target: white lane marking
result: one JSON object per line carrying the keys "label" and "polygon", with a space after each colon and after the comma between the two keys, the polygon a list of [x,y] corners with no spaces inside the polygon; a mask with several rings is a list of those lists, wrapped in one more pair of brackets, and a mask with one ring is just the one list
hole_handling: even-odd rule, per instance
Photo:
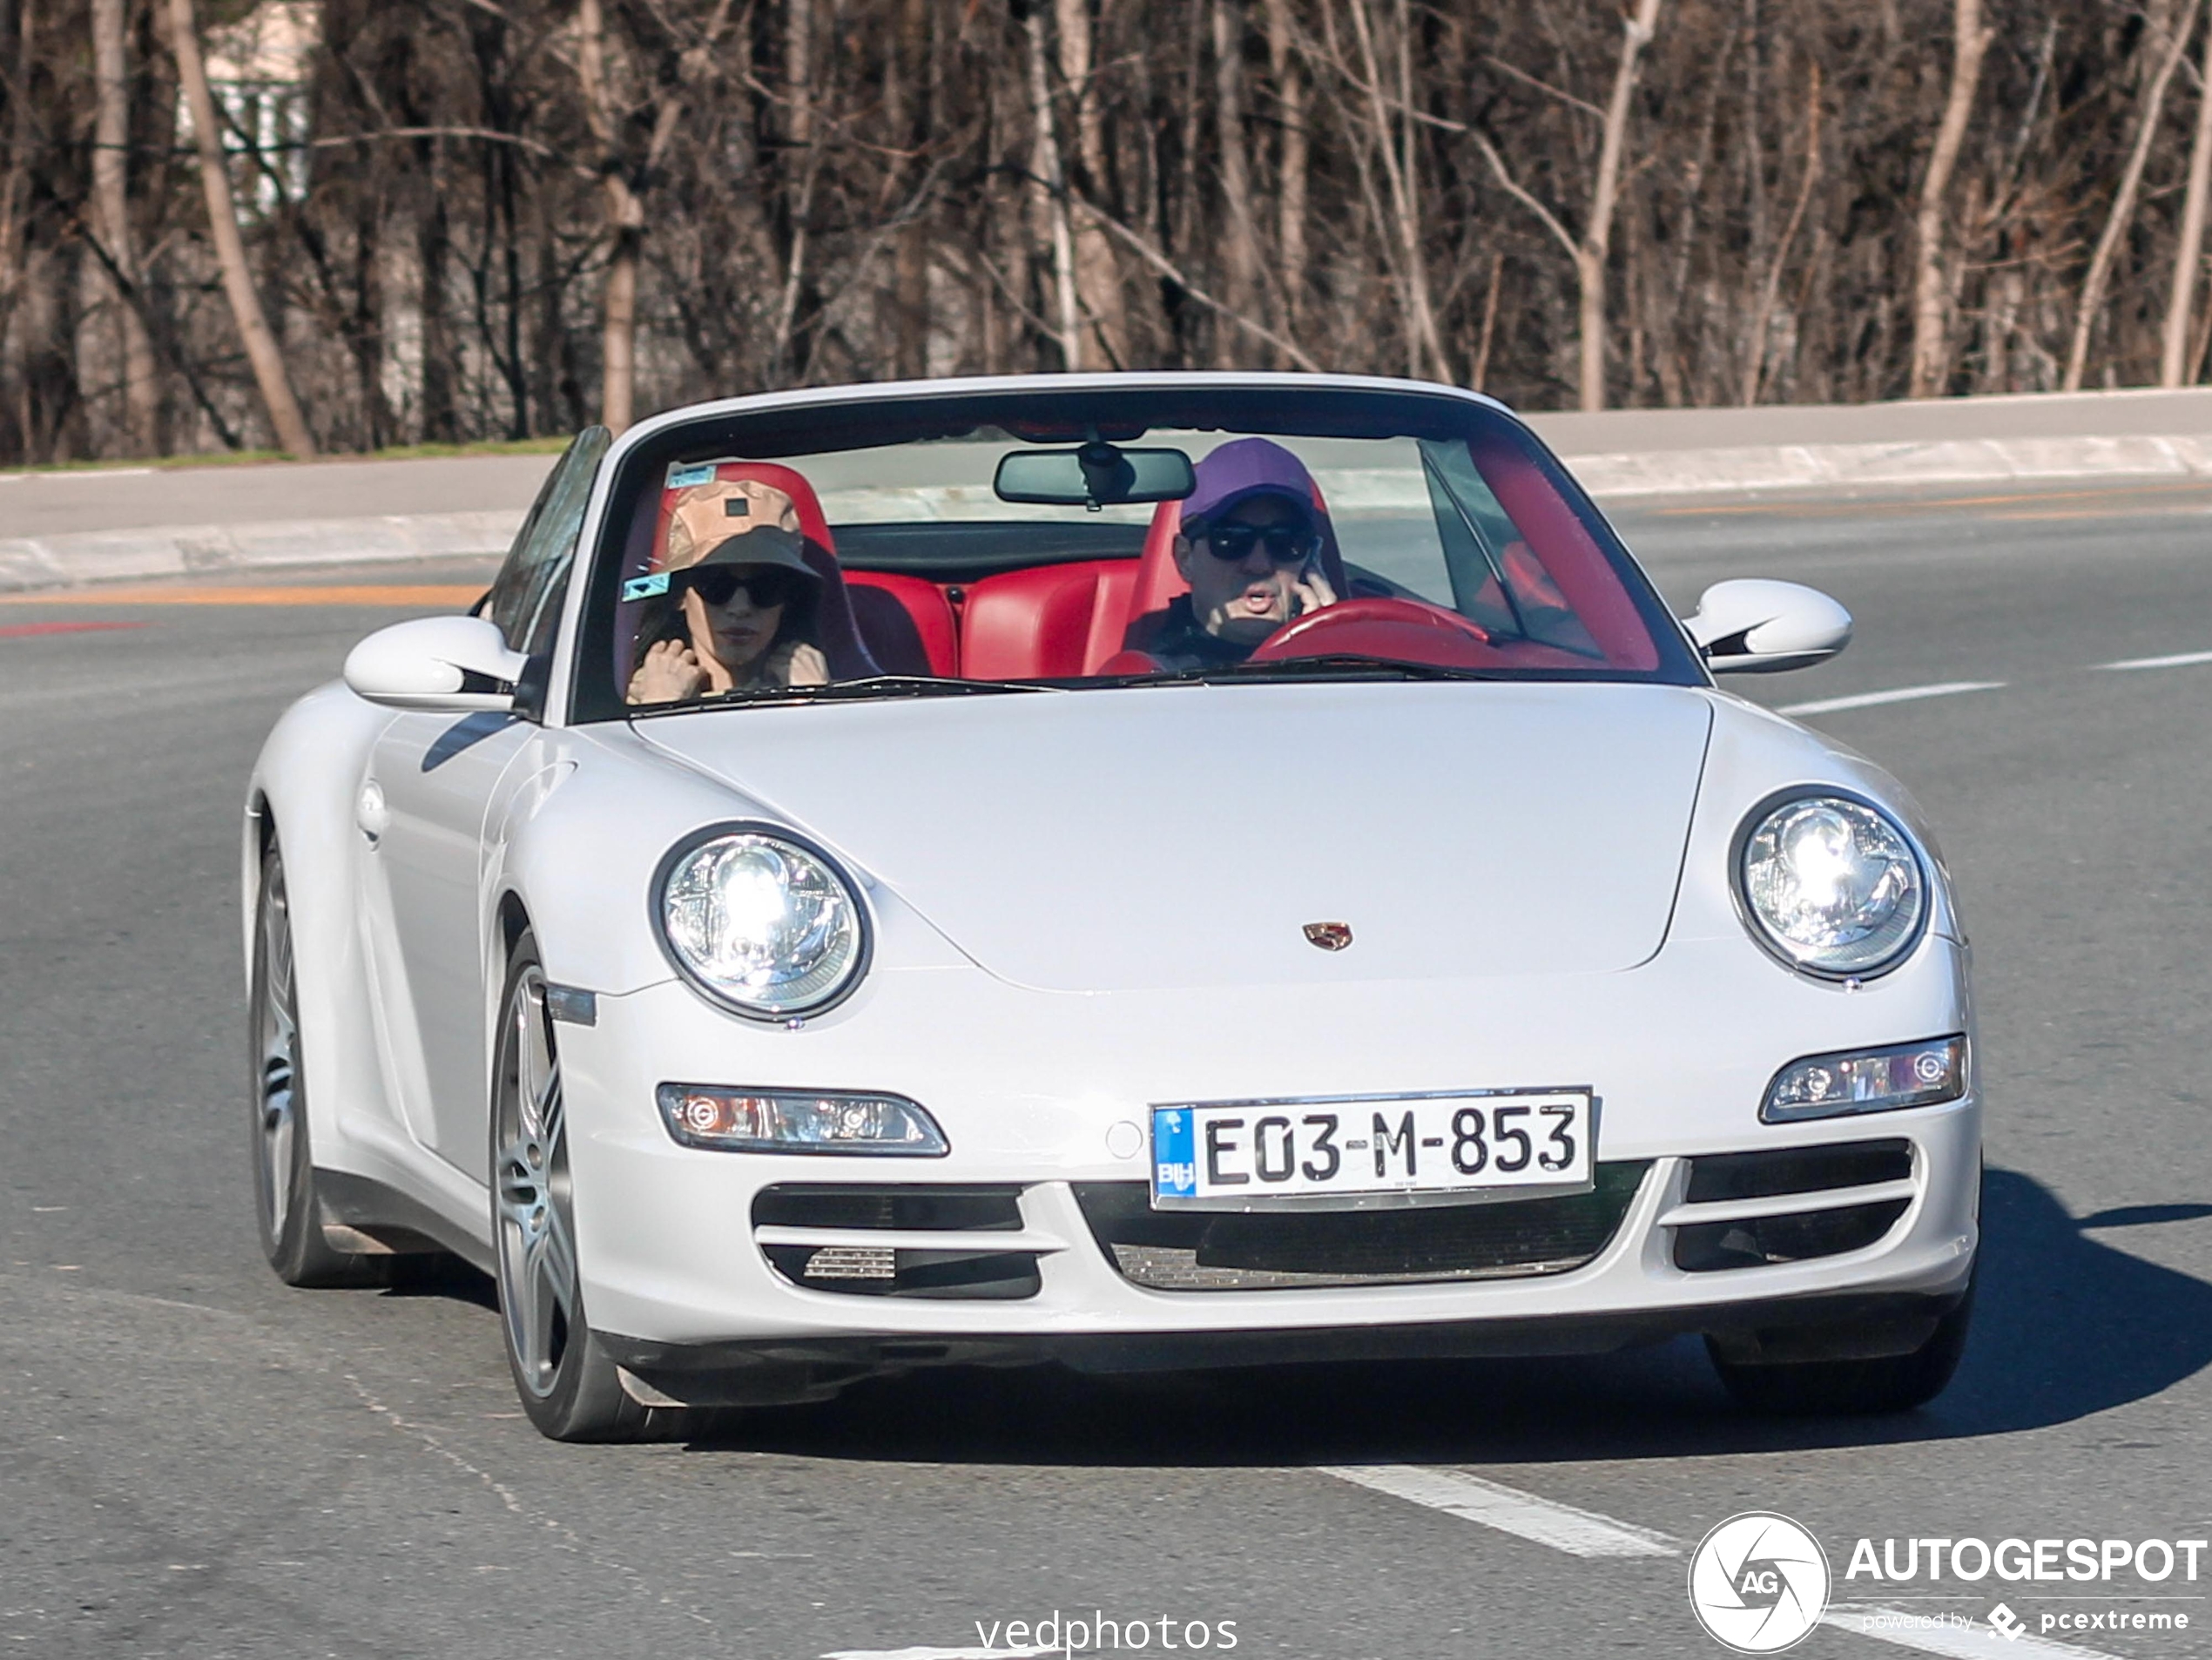
{"label": "white lane marking", "polygon": [[[1687,1547],[1668,1535],[1455,1471],[1407,1466],[1319,1467],[1316,1471],[1583,1557],[1662,1557],[1681,1555]],[[1878,1606],[1846,1604],[1827,1609],[1823,1622],[1844,1630],[1893,1644],[1966,1660],[1998,1653],[2020,1660],[2118,1660],[2115,1656],[2025,1633],[2008,1639],[1986,1626],[1912,1629],[1910,1614]],[[991,1654],[988,1650],[912,1650],[892,1656],[824,1656],[823,1660],[939,1660]]]}
{"label": "white lane marking", "polygon": [[1968,1660],[1995,1655],[2017,1657],[2022,1660],[2117,1660],[2112,1655],[2025,1632],[2008,1638],[1986,1624],[1911,1628],[1903,1623],[1914,1617],[1893,1609],[1869,1605],[1832,1605],[1823,1616],[1824,1623],[1865,1636],[1928,1653]]}
{"label": "white lane marking", "polygon": [[2094,670],[2112,671],[2149,670],[2212,663],[2212,650],[2118,661],[2092,665]]}
{"label": "white lane marking", "polygon": [[1683,1544],[1665,1535],[1456,1471],[1407,1466],[1322,1467],[1318,1472],[1585,1558],[1673,1556],[1682,1554]]}
{"label": "white lane marking", "polygon": [[2007,683],[1965,681],[1927,685],[1782,705],[1777,712],[1791,716],[1823,713],[2002,688]]}
{"label": "white lane marking", "polygon": [[890,1650],[842,1650],[824,1654],[819,1660],[1023,1660],[1027,1657],[1063,1654],[1063,1649],[1058,1646],[1048,1648],[992,1648],[974,1647],[950,1648],[921,1646]]}
{"label": "white lane marking", "polygon": [[147,467],[127,468],[64,469],[17,476],[55,481],[63,481],[80,479],[100,481],[119,477],[149,476],[156,469]]}

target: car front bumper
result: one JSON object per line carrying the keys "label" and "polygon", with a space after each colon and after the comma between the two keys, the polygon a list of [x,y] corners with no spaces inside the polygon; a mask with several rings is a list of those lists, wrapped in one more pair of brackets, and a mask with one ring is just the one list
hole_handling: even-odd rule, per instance
{"label": "car front bumper", "polygon": [[[599,1001],[597,1024],[561,1029],[586,1316],[626,1366],[656,1377],[738,1373],[779,1358],[817,1382],[763,1384],[755,1399],[818,1393],[828,1380],[934,1361],[1055,1359],[1102,1370],[1402,1354],[1587,1352],[1690,1330],[1787,1355],[1784,1328],[1811,1332],[1802,1359],[1860,1333],[1861,1352],[1897,1352],[1965,1293],[1977,1245],[1981,1122],[1978,1088],[1945,1105],[1776,1126],[1758,1122],[1757,1103],[1776,1070],[1797,1056],[1972,1030],[1961,948],[1932,937],[1903,968],[1855,992],[1806,984],[1735,941],[1682,946],[1625,975],[1349,987],[1323,1016],[1267,1044],[1224,1041],[1218,1005],[1168,993],[1078,996],[1023,990],[965,967],[887,973],[835,1016],[796,1031],[738,1022],[674,982]],[[1133,1134],[1155,1101],[1575,1083],[1598,1091],[1600,1164],[1642,1172],[1608,1236],[1576,1266],[1414,1283],[1380,1275],[1264,1289],[1168,1290],[1132,1279],[1081,1202],[1089,1184],[1142,1183],[1148,1157]],[[678,1147],[652,1099],[660,1082],[897,1090],[929,1108],[953,1144],[942,1158],[739,1154]],[[996,1232],[773,1225],[755,1218],[762,1190],[813,1191],[828,1184],[884,1191],[949,1184],[993,1189],[1011,1202]],[[1880,1184],[1693,1203],[1688,1189],[1696,1159],[1872,1143],[1902,1144],[1905,1164]],[[1016,1295],[884,1293],[882,1285],[820,1282],[792,1266],[809,1247],[937,1259],[988,1252],[1027,1258],[1035,1276]],[[1866,1243],[1797,1260],[1762,1260],[1756,1240],[1725,1266],[1684,1267],[1684,1230],[1711,1242],[1734,1225],[1877,1205],[1895,1218]]]}

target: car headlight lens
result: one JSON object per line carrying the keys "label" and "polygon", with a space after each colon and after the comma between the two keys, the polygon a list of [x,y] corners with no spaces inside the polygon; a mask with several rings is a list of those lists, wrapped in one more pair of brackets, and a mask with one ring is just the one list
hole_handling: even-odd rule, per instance
{"label": "car headlight lens", "polygon": [[865,964],[866,940],[861,907],[848,884],[824,857],[790,839],[761,832],[733,831],[712,836],[671,860],[660,881],[656,910],[662,933],[677,963],[701,987],[743,1012],[769,1017],[796,1016],[826,1007],[849,989]]}
{"label": "car headlight lens", "polygon": [[1880,811],[1851,798],[1823,795],[1791,800],[1770,809],[1752,825],[1740,853],[1738,882],[1750,916],[1770,947],[1794,966],[1823,975],[1855,977],[1878,973],[1898,961],[1917,940],[1927,909],[1927,878],[1918,854],[1901,830]]}
{"label": "car headlight lens", "polygon": [[1935,1104],[1959,1099],[1966,1091],[1966,1040],[1961,1035],[1924,1043],[1807,1057],[1784,1067],[1770,1083],[1759,1116],[1766,1123],[1784,1123]]}

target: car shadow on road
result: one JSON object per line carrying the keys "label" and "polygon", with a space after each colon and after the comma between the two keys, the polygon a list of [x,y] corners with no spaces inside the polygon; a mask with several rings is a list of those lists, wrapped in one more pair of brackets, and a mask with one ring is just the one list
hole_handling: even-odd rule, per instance
{"label": "car shadow on road", "polygon": [[937,1370],[857,1386],[831,1403],[744,1413],[696,1451],[739,1450],[872,1461],[1091,1465],[1291,1465],[1375,1461],[1487,1464],[1718,1454],[1972,1438],[2045,1427],[2123,1406],[2167,1389],[2212,1364],[2212,1283],[2137,1257],[2107,1238],[2121,1231],[2189,1224],[2212,1216],[2212,1204],[2141,1205],[2074,1219],[2046,1187],[2018,1171],[1990,1170],[1985,1188],[1983,1262],[1973,1337],[1957,1380],[1931,1407],[1892,1417],[1761,1418],[1736,1408],[1721,1388],[1695,1338],[1608,1355],[1559,1359],[1317,1366],[1131,1378],[1091,1377],[1057,1368]]}

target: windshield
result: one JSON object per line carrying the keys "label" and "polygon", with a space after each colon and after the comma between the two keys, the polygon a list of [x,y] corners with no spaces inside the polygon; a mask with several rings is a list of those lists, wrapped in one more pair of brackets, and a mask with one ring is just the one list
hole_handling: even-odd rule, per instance
{"label": "windshield", "polygon": [[868,401],[707,418],[657,434],[624,462],[587,603],[576,700],[582,719],[773,701],[1343,678],[1624,679],[1696,685],[1703,678],[1656,594],[1595,509],[1523,427],[1487,406],[1433,394],[1215,384],[1156,390],[1028,389]]}

